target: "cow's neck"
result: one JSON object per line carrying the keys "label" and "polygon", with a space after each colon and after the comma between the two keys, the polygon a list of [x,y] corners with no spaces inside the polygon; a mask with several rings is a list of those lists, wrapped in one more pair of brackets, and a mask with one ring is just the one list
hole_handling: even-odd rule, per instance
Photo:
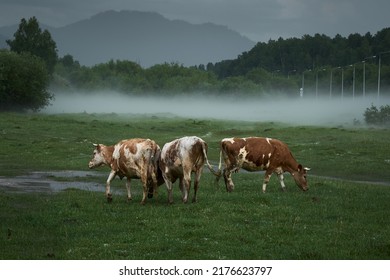
{"label": "cow's neck", "polygon": [[285,161],[285,165],[283,169],[288,172],[291,173],[297,172],[298,170],[299,163],[295,160],[293,156],[291,155],[288,160]]}
{"label": "cow's neck", "polygon": [[105,160],[107,165],[110,165],[112,163],[113,157],[114,148],[116,147],[112,146],[105,146],[104,149],[103,153],[104,157]]}

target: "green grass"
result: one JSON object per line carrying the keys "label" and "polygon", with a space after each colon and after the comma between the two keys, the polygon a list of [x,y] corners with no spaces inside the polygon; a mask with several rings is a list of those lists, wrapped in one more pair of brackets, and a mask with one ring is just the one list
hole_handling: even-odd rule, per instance
{"label": "green grass", "polygon": [[[390,259],[390,233],[389,212],[390,191],[389,187],[356,184],[327,180],[312,179],[312,189],[307,193],[303,193],[288,180],[290,188],[286,193],[281,192],[276,181],[270,184],[268,193],[261,194],[258,174],[236,174],[237,188],[233,193],[226,193],[223,187],[218,188],[212,184],[212,174],[204,174],[198,203],[184,205],[180,203],[179,190],[175,188],[175,204],[168,206],[165,187],[161,188],[157,199],[150,200],[144,207],[136,201],[125,203],[125,196],[116,195],[112,204],[107,204],[102,193],[81,191],[72,189],[53,195],[44,194],[16,195],[5,193],[0,194],[1,210],[1,259],[209,259]],[[135,197],[140,198],[140,185]]]}
{"label": "green grass", "polygon": [[202,120],[133,115],[99,114],[81,114],[57,115],[23,114],[1,113],[0,118],[0,176],[25,174],[27,172],[39,170],[85,170],[92,154],[92,143],[114,144],[123,139],[137,137],[152,138],[161,146],[172,139],[186,135],[196,135],[203,138],[209,144],[209,159],[216,164],[219,160],[219,142],[222,138],[236,136],[266,136],[280,139],[288,144],[297,160],[304,165],[312,168],[311,174],[354,180],[379,181],[390,182],[390,156],[389,149],[390,129],[298,126],[288,126],[278,123],[242,122],[211,120]]}
{"label": "green grass", "polygon": [[[226,193],[222,180],[217,187],[210,173],[203,173],[197,204],[181,204],[177,183],[174,190],[175,205],[168,205],[165,186],[160,186],[159,195],[141,206],[141,187],[138,181],[134,181],[132,202],[126,203],[125,195],[115,194],[113,203],[108,204],[104,197],[104,177],[87,178],[88,182],[94,180],[102,186],[102,192],[90,192],[73,189],[51,194],[34,193],[16,194],[0,190],[0,259],[390,259],[390,186],[354,182],[349,180],[390,182],[390,175],[388,171],[390,155],[388,146],[389,130],[360,128],[291,127],[274,123],[236,122],[143,116],[107,115],[47,115],[0,113],[0,176],[13,176],[32,171],[55,170],[86,170],[92,151],[91,143],[113,144],[121,139],[135,137],[148,137],[156,140],[161,146],[174,138],[186,135],[199,135],[209,144],[209,158],[216,163],[219,158],[218,142],[224,137],[258,135],[278,138],[288,143],[296,158],[303,164],[312,168],[308,178],[310,190],[304,194],[295,186],[291,177],[286,175],[287,192],[281,192],[276,177],[272,178],[265,195],[261,191],[262,174],[248,173],[232,174],[236,187],[233,193]],[[124,191],[124,181],[114,180],[113,189]],[[101,171],[108,175],[108,168]]]}

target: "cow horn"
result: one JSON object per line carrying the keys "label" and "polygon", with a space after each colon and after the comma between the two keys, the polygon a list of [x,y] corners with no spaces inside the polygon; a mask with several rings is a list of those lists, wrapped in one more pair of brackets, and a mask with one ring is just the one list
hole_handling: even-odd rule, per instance
{"label": "cow horn", "polygon": [[98,147],[100,145],[98,144],[93,143],[92,145],[95,147]]}
{"label": "cow horn", "polygon": [[312,169],[311,168],[305,167],[304,166],[304,170],[308,171]]}

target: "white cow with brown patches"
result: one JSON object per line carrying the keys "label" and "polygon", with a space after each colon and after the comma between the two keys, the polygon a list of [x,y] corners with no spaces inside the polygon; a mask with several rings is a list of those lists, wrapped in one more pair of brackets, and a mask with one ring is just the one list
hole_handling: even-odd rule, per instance
{"label": "white cow with brown patches", "polygon": [[[231,177],[232,172],[238,172],[240,168],[251,172],[254,171],[266,170],[262,188],[264,193],[272,173],[277,173],[282,189],[285,190],[285,186],[283,174],[286,171],[291,173],[297,185],[304,191],[308,190],[308,186],[306,176],[309,168],[305,168],[295,160],[287,145],[279,140],[268,138],[252,137],[246,138],[227,138],[222,140],[220,144],[220,158],[218,179],[223,175],[227,191],[230,192],[234,190],[234,184]],[[221,174],[222,160],[225,162],[225,168]]]}
{"label": "white cow with brown patches", "polygon": [[180,180],[180,187],[182,194],[182,201],[187,204],[191,183],[191,174],[195,172],[194,194],[192,202],[197,202],[197,192],[199,188],[199,183],[203,167],[205,163],[212,172],[216,174],[207,159],[207,143],[200,138],[195,136],[193,136],[177,139],[165,144],[162,149],[159,164],[161,172],[167,187],[168,195],[168,202],[173,204],[172,187],[173,183],[178,179]]}
{"label": "white cow with brown patches", "polygon": [[[108,202],[112,202],[112,195],[110,191],[110,182],[118,175],[121,179],[126,176],[127,180],[126,184],[127,192],[127,199],[132,200],[131,189],[131,179],[141,179],[143,187],[143,197],[140,204],[144,204],[147,196],[152,197],[158,185],[158,161],[161,149],[153,140],[136,138],[134,139],[123,140],[113,146],[106,146],[102,144],[94,144],[95,148],[93,153],[93,157],[89,163],[89,168],[93,168],[105,165],[109,166],[111,170],[106,183],[106,190],[105,192]],[[164,182],[161,180],[160,185]]]}

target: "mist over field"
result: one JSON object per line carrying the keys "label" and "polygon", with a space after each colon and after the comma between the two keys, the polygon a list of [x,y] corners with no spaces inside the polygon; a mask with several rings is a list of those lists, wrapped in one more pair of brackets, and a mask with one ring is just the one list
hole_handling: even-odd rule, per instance
{"label": "mist over field", "polygon": [[235,97],[191,95],[181,96],[150,96],[144,97],[132,96],[109,92],[90,94],[55,94],[55,100],[43,112],[48,114],[63,113],[107,113],[130,114],[166,114],[172,116],[207,119],[208,118],[230,120],[259,121],[271,121],[303,125],[342,125],[353,124],[354,120],[364,123],[363,112],[373,104],[378,107],[389,103],[390,99],[382,99],[378,101],[375,95],[364,98],[344,98],[336,97],[332,99],[326,98],[317,99],[305,98],[258,98],[237,96]]}

